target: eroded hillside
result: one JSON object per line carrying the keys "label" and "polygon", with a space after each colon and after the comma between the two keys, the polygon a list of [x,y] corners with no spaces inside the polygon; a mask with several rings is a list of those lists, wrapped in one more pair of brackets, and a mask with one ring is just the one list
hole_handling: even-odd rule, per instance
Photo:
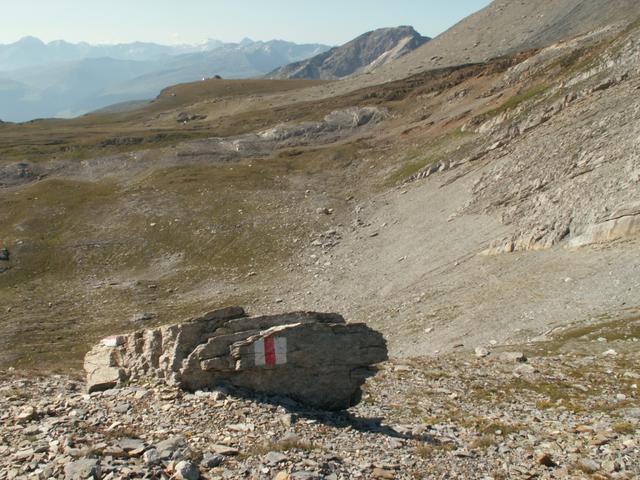
{"label": "eroded hillside", "polygon": [[419,354],[531,339],[575,322],[625,315],[639,306],[640,266],[637,255],[639,158],[638,147],[639,30],[637,24],[622,30],[611,27],[544,48],[473,64],[432,70],[399,80],[317,100],[307,81],[210,81],[169,88],[153,103],[128,112],[96,114],[69,121],[40,121],[22,125],[1,124],[0,229],[10,260],[0,262],[1,342],[3,363],[48,368],[75,366],[90,343],[108,333],[173,321],[230,302],[265,311],[306,309],[339,311],[352,320],[364,320],[385,333],[395,355]]}

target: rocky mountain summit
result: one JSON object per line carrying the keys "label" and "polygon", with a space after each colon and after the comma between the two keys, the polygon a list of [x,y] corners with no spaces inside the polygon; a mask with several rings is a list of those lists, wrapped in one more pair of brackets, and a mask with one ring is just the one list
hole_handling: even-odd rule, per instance
{"label": "rocky mountain summit", "polygon": [[418,48],[429,41],[429,37],[423,37],[410,26],[401,26],[394,28],[385,28],[365,33],[344,45],[319,54],[309,59],[283,66],[268,75],[269,78],[330,79],[339,79],[355,73],[369,72],[389,63]]}
{"label": "rocky mountain summit", "polygon": [[186,323],[138,332],[127,336],[118,336],[106,338],[85,356],[85,365],[89,392],[106,390],[128,381],[147,377],[157,379],[192,391],[205,388],[215,388],[225,385],[260,393],[290,397],[309,406],[326,409],[346,409],[360,400],[360,387],[369,376],[376,374],[373,365],[387,360],[387,349],[382,335],[361,324],[346,324],[341,316],[333,314],[299,313],[249,318],[241,307],[232,307],[211,312]]}

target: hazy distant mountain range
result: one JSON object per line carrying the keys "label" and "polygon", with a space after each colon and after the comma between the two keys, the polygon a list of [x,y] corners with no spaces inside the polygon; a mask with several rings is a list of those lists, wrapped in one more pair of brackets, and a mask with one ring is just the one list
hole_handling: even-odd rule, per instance
{"label": "hazy distant mountain range", "polygon": [[213,39],[198,45],[169,46],[140,42],[115,45],[92,45],[85,43],[74,44],[63,41],[45,43],[35,37],[26,37],[12,44],[0,45],[0,119],[7,121],[26,121],[34,118],[75,116],[116,103],[153,98],[164,88],[170,85],[218,75],[227,78],[244,78],[263,75],[283,65],[309,58],[329,50],[329,46],[318,44],[299,45],[291,42],[276,40],[265,42],[246,39],[239,43],[224,43]]}

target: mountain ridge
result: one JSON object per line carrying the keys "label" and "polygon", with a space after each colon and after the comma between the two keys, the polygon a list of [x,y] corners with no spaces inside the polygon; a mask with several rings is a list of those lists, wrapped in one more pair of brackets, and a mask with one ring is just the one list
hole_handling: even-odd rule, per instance
{"label": "mountain ridge", "polygon": [[[615,30],[623,28],[640,16],[640,2],[633,0],[533,0],[527,3],[514,0],[495,0],[486,7],[468,16],[414,51],[397,59],[391,64],[385,65],[367,74],[355,74],[335,82],[330,88],[321,86],[306,93],[309,98],[319,99],[354,91],[358,89],[404,78],[416,74],[464,64],[485,62],[491,59],[525,50],[544,47],[566,39],[597,30]],[[564,24],[559,19],[564,19],[568,23]]]}
{"label": "mountain ridge", "polygon": [[169,45],[140,41],[111,44],[93,44],[86,42],[79,42],[75,43],[62,40],[56,40],[49,42],[45,42],[35,36],[25,36],[13,43],[5,44],[0,44],[0,71],[11,71],[29,67],[76,61],[88,58],[110,57],[119,60],[154,61],[184,54],[201,53],[215,50],[219,48],[232,46],[245,47],[282,43],[299,46],[309,51],[314,55],[331,47],[316,43],[297,43],[276,39],[265,41],[256,41],[246,38],[238,42],[225,42],[215,39],[210,39],[202,43]]}
{"label": "mountain ridge", "polygon": [[400,27],[383,28],[367,32],[341,46],[319,54],[309,59],[283,66],[269,74],[267,78],[282,79],[314,79],[329,80],[342,78],[363,71],[368,71],[390,62],[414,50],[430,40],[430,38],[422,36],[412,26],[398,26]]}
{"label": "mountain ridge", "polygon": [[[413,66],[417,72],[425,68],[437,68],[457,64],[485,61],[491,58],[528,49],[543,47],[568,38],[619,22],[625,22],[640,14],[640,2],[633,0],[536,0],[524,3],[513,0],[495,0],[491,4],[461,21],[426,45],[401,60],[395,65],[399,75],[404,75],[406,67]],[[391,71],[385,70],[384,75],[394,75]]]}

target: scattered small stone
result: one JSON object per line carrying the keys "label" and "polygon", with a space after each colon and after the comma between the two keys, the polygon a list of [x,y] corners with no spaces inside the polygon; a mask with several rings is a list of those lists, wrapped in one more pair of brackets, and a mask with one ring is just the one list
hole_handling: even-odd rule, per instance
{"label": "scattered small stone", "polygon": [[581,460],[580,458],[579,465],[580,469],[586,473],[592,474],[595,473],[600,470],[600,464],[595,461],[591,459],[586,458],[582,458]]}
{"label": "scattered small stone", "polygon": [[548,453],[539,453],[536,459],[538,463],[547,467],[552,468],[556,467],[557,465],[553,460],[552,456]]}
{"label": "scattered small stone", "polygon": [[131,408],[131,405],[127,403],[117,404],[113,409],[114,413],[124,414],[128,412]]}
{"label": "scattered small stone", "polygon": [[373,472],[372,473],[373,478],[379,479],[392,480],[396,478],[396,475],[394,471],[387,470],[380,468],[374,468]]}
{"label": "scattered small stone", "polygon": [[186,446],[186,439],[182,436],[175,436],[160,442],[155,445],[155,449],[156,449],[161,459],[170,459],[174,452]]}
{"label": "scattered small stone", "polygon": [[118,441],[118,446],[125,451],[133,451],[143,449],[145,448],[145,444],[142,440],[130,438],[125,438]]}
{"label": "scattered small stone", "polygon": [[145,465],[150,466],[155,465],[160,463],[162,459],[160,454],[157,449],[154,448],[149,450],[145,451],[142,457]]}
{"label": "scattered small stone", "polygon": [[640,408],[629,408],[624,411],[625,417],[629,418],[640,419]]}
{"label": "scattered small stone", "polygon": [[523,364],[518,366],[514,369],[514,374],[517,376],[528,376],[533,375],[537,372],[533,366],[527,364]]}
{"label": "scattered small stone", "polygon": [[481,347],[476,347],[475,349],[475,353],[476,357],[481,358],[487,357],[490,353],[487,348]]}
{"label": "scattered small stone", "polygon": [[178,480],[199,480],[200,474],[197,466],[193,463],[189,461],[180,461],[175,467],[175,478]]}
{"label": "scattered small stone", "polygon": [[251,432],[255,430],[255,424],[241,423],[239,424],[231,424],[227,426],[228,429],[232,431],[241,432]]}
{"label": "scattered small stone", "polygon": [[609,474],[620,471],[621,469],[620,463],[617,461],[606,461],[602,463],[602,470]]}
{"label": "scattered small stone", "polygon": [[146,312],[144,313],[140,313],[136,314],[131,318],[131,322],[136,323],[141,323],[146,322],[152,320],[157,316],[155,313]]}
{"label": "scattered small stone", "polygon": [[276,465],[287,460],[288,458],[287,456],[282,453],[273,451],[264,456],[264,461],[270,465]]}
{"label": "scattered small stone", "polygon": [[408,365],[397,365],[394,367],[394,371],[397,372],[407,372],[411,371],[411,367]]}
{"label": "scattered small stone", "polygon": [[185,124],[193,121],[204,120],[207,118],[207,115],[197,114],[193,114],[185,112],[180,112],[176,118],[176,121],[179,123]]}
{"label": "scattered small stone", "polygon": [[292,432],[288,432],[280,438],[280,442],[283,443],[287,443],[296,444],[301,443],[301,438],[296,433]]}
{"label": "scattered small stone", "polygon": [[501,352],[499,355],[499,360],[504,363],[523,363],[527,362],[527,357],[521,352]]}
{"label": "scattered small stone", "polygon": [[216,468],[222,464],[224,460],[224,457],[217,454],[207,453],[204,454],[201,462],[201,466],[208,469]]}
{"label": "scattered small stone", "polygon": [[35,452],[31,447],[27,449],[20,450],[14,454],[14,459],[20,461],[24,461],[30,459],[35,453]]}
{"label": "scattered small stone", "polygon": [[290,480],[323,480],[323,476],[319,474],[314,472],[302,471],[297,471],[290,474],[289,477]]}
{"label": "scattered small stone", "polygon": [[210,448],[217,454],[225,456],[234,456],[239,454],[240,453],[238,449],[236,448],[224,445],[214,445]]}
{"label": "scattered small stone", "polygon": [[280,423],[286,427],[290,427],[295,423],[295,419],[294,415],[288,413],[280,416],[279,419]]}
{"label": "scattered small stone", "polygon": [[576,433],[593,433],[593,428],[588,426],[582,425],[578,425],[572,430]]}
{"label": "scattered small stone", "polygon": [[605,445],[609,443],[611,439],[610,436],[601,433],[597,435],[592,439],[590,443],[595,446],[600,446]]}
{"label": "scattered small stone", "polygon": [[23,422],[32,420],[36,418],[37,412],[36,408],[30,405],[25,405],[16,416],[16,420],[19,422]]}
{"label": "scattered small stone", "polygon": [[88,458],[68,463],[64,468],[65,480],[85,480],[90,478],[98,480],[101,476],[101,470],[97,459],[91,459]]}

